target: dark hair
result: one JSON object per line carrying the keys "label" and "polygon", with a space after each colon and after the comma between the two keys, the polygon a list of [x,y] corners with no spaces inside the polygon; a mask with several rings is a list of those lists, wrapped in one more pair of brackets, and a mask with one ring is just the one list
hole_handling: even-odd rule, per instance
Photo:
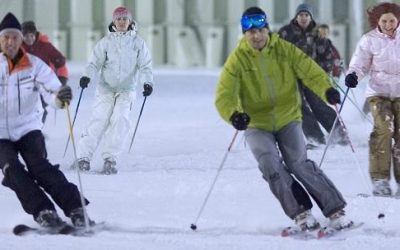
{"label": "dark hair", "polygon": [[382,15],[388,13],[392,13],[400,22],[400,5],[393,3],[383,2],[368,8],[367,11],[369,24],[372,29],[376,28],[378,25],[379,20]]}
{"label": "dark hair", "polygon": [[260,14],[266,16],[265,12],[260,8],[255,6],[247,8],[244,12],[243,11],[242,17],[252,15]]}
{"label": "dark hair", "polygon": [[319,24],[317,28],[319,28],[328,29],[329,31],[329,26],[326,24],[320,24],[320,26]]}
{"label": "dark hair", "polygon": [[22,32],[24,35],[28,33],[36,34],[37,33],[37,29],[35,24],[34,21],[27,21],[22,23]]}

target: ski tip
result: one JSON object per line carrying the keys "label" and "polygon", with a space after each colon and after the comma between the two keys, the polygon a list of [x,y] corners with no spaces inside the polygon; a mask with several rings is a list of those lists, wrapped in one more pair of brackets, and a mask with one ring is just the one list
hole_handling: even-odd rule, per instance
{"label": "ski tip", "polygon": [[327,235],[325,231],[323,230],[319,230],[317,236],[318,239],[321,239],[327,237]]}
{"label": "ski tip", "polygon": [[281,232],[281,235],[282,237],[286,237],[299,233],[300,231],[292,227],[288,227],[284,228]]}
{"label": "ski tip", "polygon": [[283,237],[288,237],[289,235],[289,234],[287,230],[282,230],[281,235]]}
{"label": "ski tip", "polygon": [[18,235],[22,235],[26,232],[33,229],[28,226],[23,224],[19,224],[17,225],[13,228],[13,234]]}

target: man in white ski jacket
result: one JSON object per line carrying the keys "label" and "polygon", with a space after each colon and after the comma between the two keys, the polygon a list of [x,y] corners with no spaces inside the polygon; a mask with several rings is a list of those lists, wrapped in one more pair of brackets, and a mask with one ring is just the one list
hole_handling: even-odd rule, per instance
{"label": "man in white ski jacket", "polygon": [[144,88],[143,95],[148,97],[151,93],[153,80],[151,55],[143,39],[136,34],[135,27],[135,23],[129,10],[124,7],[117,7],[113,13],[113,21],[109,27],[110,33],[100,40],[96,45],[91,56],[88,64],[80,81],[80,86],[85,89],[93,77],[100,72],[99,80],[97,85],[95,102],[93,106],[92,115],[81,136],[78,147],[78,167],[82,170],[88,171],[90,168],[90,162],[95,151],[101,139],[103,139],[102,148],[103,146],[102,157],[104,161],[103,174],[113,174],[117,173],[116,164],[116,158],[124,148],[124,143],[128,133],[132,125],[130,114],[132,105],[136,96],[136,88],[138,83],[143,84]]}
{"label": "man in white ski jacket", "polygon": [[42,95],[47,103],[61,109],[70,103],[72,96],[71,88],[66,85],[62,86],[52,69],[37,57],[27,53],[21,48],[23,38],[19,21],[12,13],[8,13],[0,23],[0,46],[2,53],[0,53],[0,168],[4,176],[2,184],[14,191],[25,212],[32,215],[36,222],[45,227],[58,227],[65,224],[58,215],[52,200],[62,209],[65,215],[71,218],[73,225],[81,227],[85,226],[84,212],[79,191],[76,186],[68,181],[62,172],[48,161],[44,137],[41,131],[43,110],[40,97]]}
{"label": "man in white ski jacket", "polygon": [[9,68],[9,59],[5,53],[0,55],[0,73],[1,77],[0,84],[0,118],[0,139],[8,139],[12,141],[17,141],[28,132],[34,130],[40,130],[43,126],[41,119],[43,111],[40,105],[40,97],[39,93],[44,97],[46,102],[56,108],[60,108],[61,105],[55,97],[54,93],[60,89],[60,81],[52,74],[52,70],[37,57],[27,53],[23,53],[21,49],[20,56],[20,61],[14,65],[12,69]]}

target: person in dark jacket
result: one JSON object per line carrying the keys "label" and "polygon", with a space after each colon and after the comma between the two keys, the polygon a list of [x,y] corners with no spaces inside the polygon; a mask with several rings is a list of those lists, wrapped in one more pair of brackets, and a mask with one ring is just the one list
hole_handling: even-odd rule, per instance
{"label": "person in dark jacket", "polygon": [[322,53],[317,53],[316,61],[326,72],[330,74],[334,77],[339,78],[342,72],[342,62],[340,54],[336,47],[333,44],[329,37],[330,30],[328,24],[321,24],[317,26],[317,37],[316,41],[317,51],[319,51]]}
{"label": "person in dark jacket", "polygon": [[[38,57],[46,63],[56,74],[58,78],[62,85],[66,85],[68,78],[68,69],[66,65],[66,59],[63,54],[52,45],[46,35],[38,31],[34,22],[32,21],[27,21],[22,24],[23,42],[22,46],[25,51]],[[48,113],[46,109],[47,105],[45,101],[41,98],[44,111],[42,118],[42,122],[45,123],[46,119]]]}
{"label": "person in dark jacket", "polygon": [[[291,20],[289,24],[281,28],[278,32],[282,38],[292,43],[320,64],[324,64],[326,60],[331,60],[333,55],[329,54],[331,50],[325,48],[317,50],[317,38],[315,33],[316,23],[313,19],[313,13],[312,8],[309,4],[303,3],[297,7],[295,17]],[[336,116],[336,112],[299,81],[299,84],[302,90],[302,99],[303,103],[302,107],[303,123],[302,125],[304,133],[309,143],[310,148],[314,147],[314,143],[321,144],[326,144],[325,136],[318,123],[318,121],[327,132],[331,132]],[[333,135],[334,142],[344,145],[348,143],[344,129],[338,122]]]}

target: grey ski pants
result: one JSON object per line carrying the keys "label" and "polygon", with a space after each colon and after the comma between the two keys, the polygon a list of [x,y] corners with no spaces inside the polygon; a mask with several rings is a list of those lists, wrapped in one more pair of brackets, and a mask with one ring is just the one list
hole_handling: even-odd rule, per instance
{"label": "grey ski pants", "polygon": [[307,159],[307,155],[303,133],[300,122],[291,122],[280,130],[274,133],[270,133],[260,129],[251,128],[246,130],[245,135],[252,152],[258,163],[264,179],[267,181],[272,192],[279,201],[286,215],[293,219],[300,213],[312,208],[312,204],[309,195],[313,198],[316,203],[320,208],[324,216],[328,217],[347,204],[340,193],[331,181],[313,161]]}

